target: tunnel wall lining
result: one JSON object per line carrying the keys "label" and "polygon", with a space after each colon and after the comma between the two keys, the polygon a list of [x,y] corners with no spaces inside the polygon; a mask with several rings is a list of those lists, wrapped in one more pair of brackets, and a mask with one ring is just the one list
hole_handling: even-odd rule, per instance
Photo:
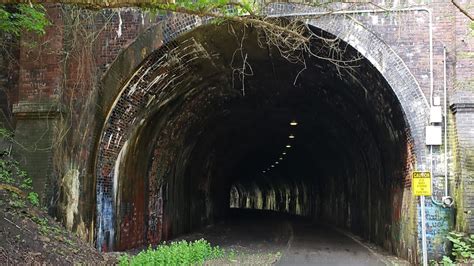
{"label": "tunnel wall lining", "polygon": [[[309,20],[309,24],[327,31],[339,37],[353,46],[371,61],[373,65],[377,67],[390,84],[401,104],[407,120],[410,126],[410,132],[414,141],[414,150],[418,168],[423,168],[426,162],[426,149],[423,143],[424,137],[424,129],[427,119],[427,110],[426,101],[416,81],[406,66],[393,50],[370,31],[351,21],[346,20],[342,23],[336,18]],[[121,121],[121,127],[109,122],[111,116],[124,118],[120,113],[131,111],[127,107],[118,105],[118,99],[123,98],[126,89],[131,87],[124,86],[119,82],[110,83],[106,82],[110,75],[118,74],[112,69],[119,69],[122,77],[132,77],[140,71],[134,72],[140,63],[139,61],[130,62],[130,66],[126,69],[122,69],[115,61],[101,83],[108,95],[117,95],[116,99],[103,97],[101,105],[104,111],[108,109],[108,117],[102,130],[98,153],[104,152],[105,158],[112,166],[128,136],[128,131],[122,126],[133,124],[130,117],[130,121]],[[97,174],[97,203],[97,211],[103,215],[97,217],[97,225],[113,223],[113,212],[108,212],[103,210],[105,204],[107,208],[113,208],[113,172],[111,168],[104,172],[101,167],[95,170]],[[162,44],[170,43],[176,37],[206,22],[193,17],[182,15],[172,15],[162,24],[156,26],[146,34],[161,32]],[[136,42],[130,46],[133,50],[126,49],[123,53],[130,53],[136,58],[143,57],[140,43]],[[104,228],[99,227],[97,233],[99,247],[104,246],[100,239],[104,237]],[[97,168],[100,164],[102,159],[98,159]],[[392,64],[397,67],[384,67]],[[108,229],[113,231],[113,225]],[[113,243],[113,238],[108,240]],[[103,216],[108,213],[109,217]],[[137,106],[131,108],[141,108]],[[280,11],[282,15],[286,14]]]}

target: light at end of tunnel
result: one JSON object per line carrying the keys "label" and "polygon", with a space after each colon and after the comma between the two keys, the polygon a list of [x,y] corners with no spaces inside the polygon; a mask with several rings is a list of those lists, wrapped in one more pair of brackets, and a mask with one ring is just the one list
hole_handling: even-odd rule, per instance
{"label": "light at end of tunnel", "polygon": [[291,126],[297,126],[298,124],[299,123],[294,120],[293,119],[290,123]]}
{"label": "light at end of tunnel", "polygon": [[292,133],[290,136],[289,134],[289,139],[294,139],[295,137]]}
{"label": "light at end of tunnel", "polygon": [[286,144],[286,148],[291,148],[291,145],[288,144],[287,146]]}

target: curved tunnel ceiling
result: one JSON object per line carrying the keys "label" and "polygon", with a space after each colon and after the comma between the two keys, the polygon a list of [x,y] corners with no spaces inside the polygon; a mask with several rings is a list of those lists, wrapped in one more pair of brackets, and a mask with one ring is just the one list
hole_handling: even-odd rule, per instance
{"label": "curved tunnel ceiling", "polygon": [[[199,47],[194,49],[203,49],[208,58],[200,58],[184,63],[191,64],[189,73],[184,73],[186,81],[174,87],[172,97],[176,99],[170,102],[168,107],[174,111],[159,111],[149,107],[145,112],[147,117],[156,116],[148,120],[152,124],[166,113],[167,125],[178,130],[186,131],[186,139],[195,142],[196,150],[208,152],[213,149],[217,157],[224,159],[222,168],[233,169],[240,163],[246,163],[246,175],[260,173],[279,157],[285,146],[289,142],[288,135],[293,132],[296,136],[292,150],[311,150],[310,145],[332,153],[345,152],[344,146],[350,147],[352,142],[363,142],[364,138],[371,138],[375,140],[373,149],[388,161],[394,161],[402,152],[397,144],[405,138],[406,125],[401,108],[393,92],[379,72],[352,48],[343,43],[339,45],[344,48],[343,58],[348,60],[359,59],[348,68],[338,68],[329,61],[306,57],[306,69],[301,72],[303,65],[291,63],[280,57],[276,48],[262,47],[257,43],[257,32],[247,29],[242,52],[239,48],[242,34],[222,34],[222,30],[225,26],[218,27],[210,25],[201,27],[177,40],[177,44],[191,39]],[[243,62],[243,56],[247,57],[244,81],[241,74]],[[290,120],[297,120],[300,124],[293,129],[289,125]],[[320,49],[322,44],[315,40],[314,49]],[[328,38],[333,37],[319,30],[320,35]],[[180,119],[187,113],[192,119]],[[168,99],[160,99],[157,104],[168,101]],[[160,127],[155,129],[156,134],[162,131]]]}
{"label": "curved tunnel ceiling", "polygon": [[[282,58],[275,47],[261,45],[259,32],[252,28],[230,24],[201,26],[151,55],[137,71],[138,75],[129,82],[124,103],[119,102],[119,108],[127,111],[131,102],[142,107],[122,118],[112,111],[112,119],[123,120],[121,131],[131,128],[127,143],[119,156],[119,163],[108,159],[105,151],[99,158],[99,174],[115,168],[118,189],[117,216],[119,249],[131,248],[125,244],[121,220],[130,220],[130,212],[120,207],[131,203],[140,213],[150,211],[150,197],[157,193],[153,187],[166,183],[167,210],[170,235],[179,234],[223,216],[229,206],[229,192],[232,185],[238,183],[244,187],[258,182],[263,188],[273,182],[283,184],[302,182],[312,196],[311,202],[304,212],[309,215],[321,215],[344,224],[351,220],[354,231],[381,242],[385,236],[379,236],[373,225],[390,223],[394,189],[402,186],[407,158],[407,127],[401,107],[394,93],[381,74],[353,48],[342,42],[338,43],[342,60],[357,60],[349,67],[341,68],[327,60],[305,56],[306,70],[302,64],[294,64]],[[331,52],[319,38],[313,38],[311,46],[322,54]],[[320,38],[335,38],[326,32],[311,28]],[[360,213],[353,215],[350,210],[358,205]],[[378,211],[368,211],[372,204],[379,205]],[[146,92],[145,96],[135,93],[138,88]],[[289,126],[291,120],[297,120],[298,126]],[[276,160],[279,164],[267,171]],[[388,207],[380,210],[380,202]],[[325,198],[316,204],[316,198]],[[291,133],[295,139],[288,139]]]}

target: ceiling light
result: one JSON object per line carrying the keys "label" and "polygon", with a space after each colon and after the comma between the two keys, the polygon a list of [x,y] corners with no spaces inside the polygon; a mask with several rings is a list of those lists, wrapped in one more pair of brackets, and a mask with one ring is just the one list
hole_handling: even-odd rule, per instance
{"label": "ceiling light", "polygon": [[272,165],[271,165],[272,168],[276,166]]}
{"label": "ceiling light", "polygon": [[286,155],[286,152],[283,152],[282,155]]}
{"label": "ceiling light", "polygon": [[279,160],[283,160],[282,156],[281,158],[280,156]]}
{"label": "ceiling light", "polygon": [[261,172],[263,173],[267,172],[265,171],[265,170]]}
{"label": "ceiling light", "polygon": [[290,122],[290,125],[293,126],[297,126],[298,124],[299,123],[294,120]]}
{"label": "ceiling light", "polygon": [[290,136],[289,134],[289,139],[294,139],[295,137],[292,133]]}
{"label": "ceiling light", "polygon": [[287,146],[286,144],[286,148],[291,148],[291,145],[288,144]]}
{"label": "ceiling light", "polygon": [[279,164],[278,160],[277,162],[276,160],[275,164]]}

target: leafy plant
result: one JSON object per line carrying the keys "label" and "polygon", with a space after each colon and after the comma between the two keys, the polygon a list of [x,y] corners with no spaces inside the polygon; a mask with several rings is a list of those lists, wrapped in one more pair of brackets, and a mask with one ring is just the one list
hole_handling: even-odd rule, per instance
{"label": "leafy plant", "polygon": [[446,256],[443,256],[441,263],[443,265],[447,266],[451,265],[455,265],[453,261],[452,261],[450,257]]}
{"label": "leafy plant", "polygon": [[197,0],[193,1],[185,0],[177,0],[177,1],[160,4],[155,4],[146,8],[153,14],[162,14],[168,11],[175,11],[194,14],[204,16],[214,14],[219,14],[219,16],[227,17],[254,14],[258,11],[258,6],[255,1],[243,0],[239,1],[219,0]]}
{"label": "leafy plant", "polygon": [[39,197],[37,193],[35,192],[30,192],[27,197],[27,198],[33,206],[39,206]]}
{"label": "leafy plant", "polygon": [[25,201],[17,194],[13,192],[10,201],[10,205],[15,208],[24,208],[26,205]]}
{"label": "leafy plant", "polygon": [[22,189],[26,189],[29,190],[33,189],[32,179],[29,177],[28,176],[25,171],[20,171],[19,175],[18,176],[23,179],[20,185],[21,190]]}
{"label": "leafy plant", "polygon": [[0,155],[0,183],[16,186],[23,190],[33,190],[33,182],[32,180],[25,171],[20,169],[18,162],[14,160],[3,155]]}
{"label": "leafy plant", "polygon": [[50,234],[51,236],[51,226],[49,226],[48,219],[39,217],[37,216],[32,216],[29,218],[39,226],[39,230],[41,234],[49,236]]}
{"label": "leafy plant", "polygon": [[[12,139],[13,135],[8,129],[4,128],[0,128],[0,137],[3,138],[8,139]],[[2,11],[1,12],[1,7],[0,10],[0,15]]]}
{"label": "leafy plant", "polygon": [[34,32],[38,34],[44,34],[46,26],[50,25],[50,23],[46,16],[44,7],[42,5],[38,5],[18,4],[19,5],[12,6],[0,5],[0,31],[6,32],[14,35],[19,36],[22,31],[29,31]]}
{"label": "leafy plant", "polygon": [[[34,206],[39,206],[39,195],[35,192],[33,192],[33,180],[29,176],[26,171],[21,169],[18,162],[7,155],[7,153],[0,153],[0,184],[4,184],[13,189],[15,193],[13,193],[10,203],[13,207],[17,208],[21,208],[26,206],[26,202],[24,201],[25,195],[27,200]],[[0,128],[0,137],[7,138],[11,137],[12,134],[4,128]]]}
{"label": "leafy plant", "polygon": [[45,218],[41,218],[36,216],[32,216],[31,219],[32,221],[41,226],[47,226],[48,222],[49,221]]}
{"label": "leafy plant", "polygon": [[3,183],[8,184],[12,184],[16,181],[15,180],[13,177],[12,172],[11,165],[9,161],[0,159],[0,182]]}
{"label": "leafy plant", "polygon": [[451,266],[456,265],[452,260],[451,258],[447,256],[443,256],[442,260],[439,262],[435,260],[430,260],[429,265],[434,266],[442,265],[445,266]]}
{"label": "leafy plant", "polygon": [[119,265],[180,265],[203,264],[206,260],[224,257],[224,251],[217,246],[213,247],[205,239],[201,239],[193,242],[188,242],[184,240],[177,242],[173,242],[168,245],[166,243],[158,246],[154,249],[150,247],[148,249],[141,252],[135,256],[123,255],[119,257]]}
{"label": "leafy plant", "polygon": [[474,235],[468,235],[461,232],[456,232],[454,231],[449,233],[450,234],[446,237],[453,243],[452,254],[456,258],[456,262],[467,262],[474,259]]}
{"label": "leafy plant", "polygon": [[430,261],[430,265],[445,265],[445,266],[461,264],[472,264],[474,261],[474,234],[468,234],[461,232],[452,231],[448,234],[447,238],[452,244],[452,249],[451,256],[443,256],[442,261],[433,261],[435,260]]}

